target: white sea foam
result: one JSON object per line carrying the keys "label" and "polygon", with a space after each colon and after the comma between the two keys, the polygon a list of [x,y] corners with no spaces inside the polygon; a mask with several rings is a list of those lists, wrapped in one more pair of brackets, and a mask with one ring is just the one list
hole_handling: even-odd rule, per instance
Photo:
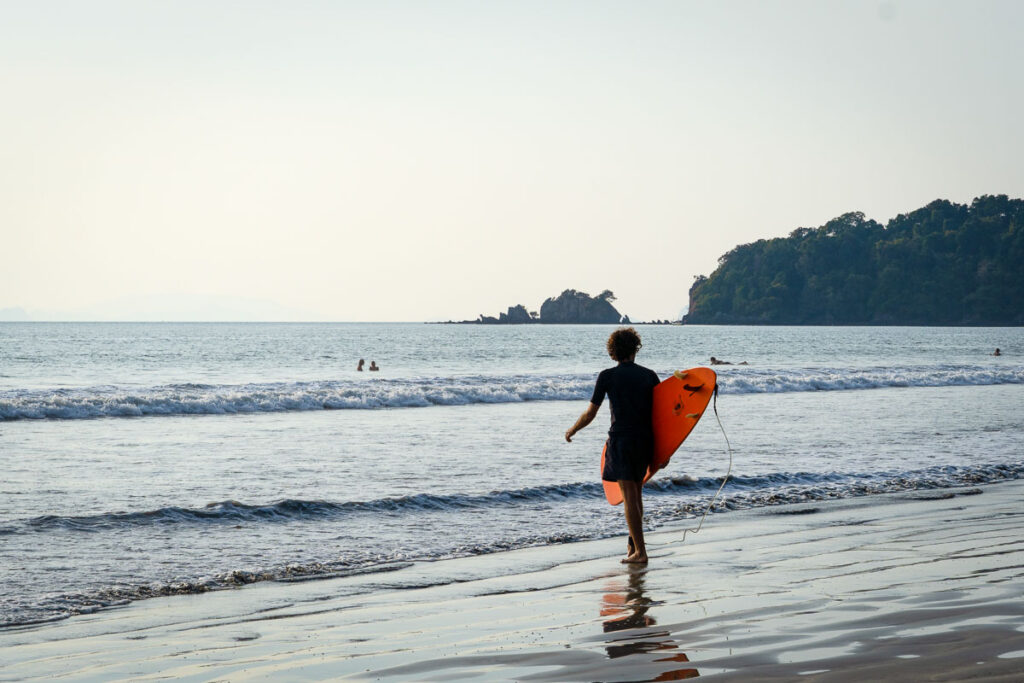
{"label": "white sea foam", "polygon": [[[70,419],[205,414],[224,414],[347,409],[368,409],[508,403],[535,401],[584,400],[590,396],[594,376],[543,376],[479,376],[398,380],[298,382],[232,385],[179,384],[142,388],[100,386],[78,389],[7,391],[0,393],[0,419]],[[1024,367],[995,369],[950,366],[861,369],[830,369],[762,370],[750,368],[727,368],[719,374],[720,392],[733,394],[860,390],[896,387],[968,386],[1024,383]]]}
{"label": "white sea foam", "polygon": [[727,371],[719,374],[720,390],[735,394],[851,390],[905,387],[974,386],[1024,383],[1024,367],[996,369],[981,369],[965,366],[929,366],[859,369],[834,369],[822,368],[781,371],[777,370],[763,371],[751,369],[741,372]]}

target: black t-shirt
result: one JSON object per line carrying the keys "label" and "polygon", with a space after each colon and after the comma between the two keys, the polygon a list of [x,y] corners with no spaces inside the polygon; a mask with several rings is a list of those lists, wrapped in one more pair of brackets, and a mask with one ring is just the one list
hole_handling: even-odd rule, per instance
{"label": "black t-shirt", "polygon": [[591,402],[600,407],[606,393],[610,400],[611,420],[609,434],[652,435],[652,415],[653,389],[660,381],[656,372],[630,361],[626,361],[603,371],[599,374]]}

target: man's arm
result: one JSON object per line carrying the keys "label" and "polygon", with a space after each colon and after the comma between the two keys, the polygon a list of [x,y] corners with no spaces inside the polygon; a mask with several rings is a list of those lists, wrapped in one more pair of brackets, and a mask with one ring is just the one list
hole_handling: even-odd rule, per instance
{"label": "man's arm", "polygon": [[573,436],[592,422],[598,413],[599,406],[590,401],[586,410],[581,415],[576,422],[565,434],[566,441],[571,443],[572,437]]}

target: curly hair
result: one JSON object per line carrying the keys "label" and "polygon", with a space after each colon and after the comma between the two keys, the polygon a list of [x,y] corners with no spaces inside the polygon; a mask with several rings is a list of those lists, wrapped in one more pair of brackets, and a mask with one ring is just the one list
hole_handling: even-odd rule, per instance
{"label": "curly hair", "polygon": [[606,344],[606,348],[609,355],[613,360],[620,361],[624,361],[630,358],[640,349],[642,345],[640,336],[632,326],[615,330],[609,337]]}

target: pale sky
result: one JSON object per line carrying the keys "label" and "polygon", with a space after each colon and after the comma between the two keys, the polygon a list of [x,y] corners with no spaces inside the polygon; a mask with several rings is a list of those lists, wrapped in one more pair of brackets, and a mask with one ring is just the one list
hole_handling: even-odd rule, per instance
{"label": "pale sky", "polygon": [[54,2],[0,1],[0,308],[22,307],[36,317],[375,321],[465,319],[521,303],[531,309],[566,288],[617,293],[617,307],[635,320],[678,316],[694,275],[711,273],[719,256],[740,243],[784,235],[856,209],[881,222],[940,197],[964,204],[980,194],[1024,195],[1024,2],[910,1],[427,2],[90,1]]}

